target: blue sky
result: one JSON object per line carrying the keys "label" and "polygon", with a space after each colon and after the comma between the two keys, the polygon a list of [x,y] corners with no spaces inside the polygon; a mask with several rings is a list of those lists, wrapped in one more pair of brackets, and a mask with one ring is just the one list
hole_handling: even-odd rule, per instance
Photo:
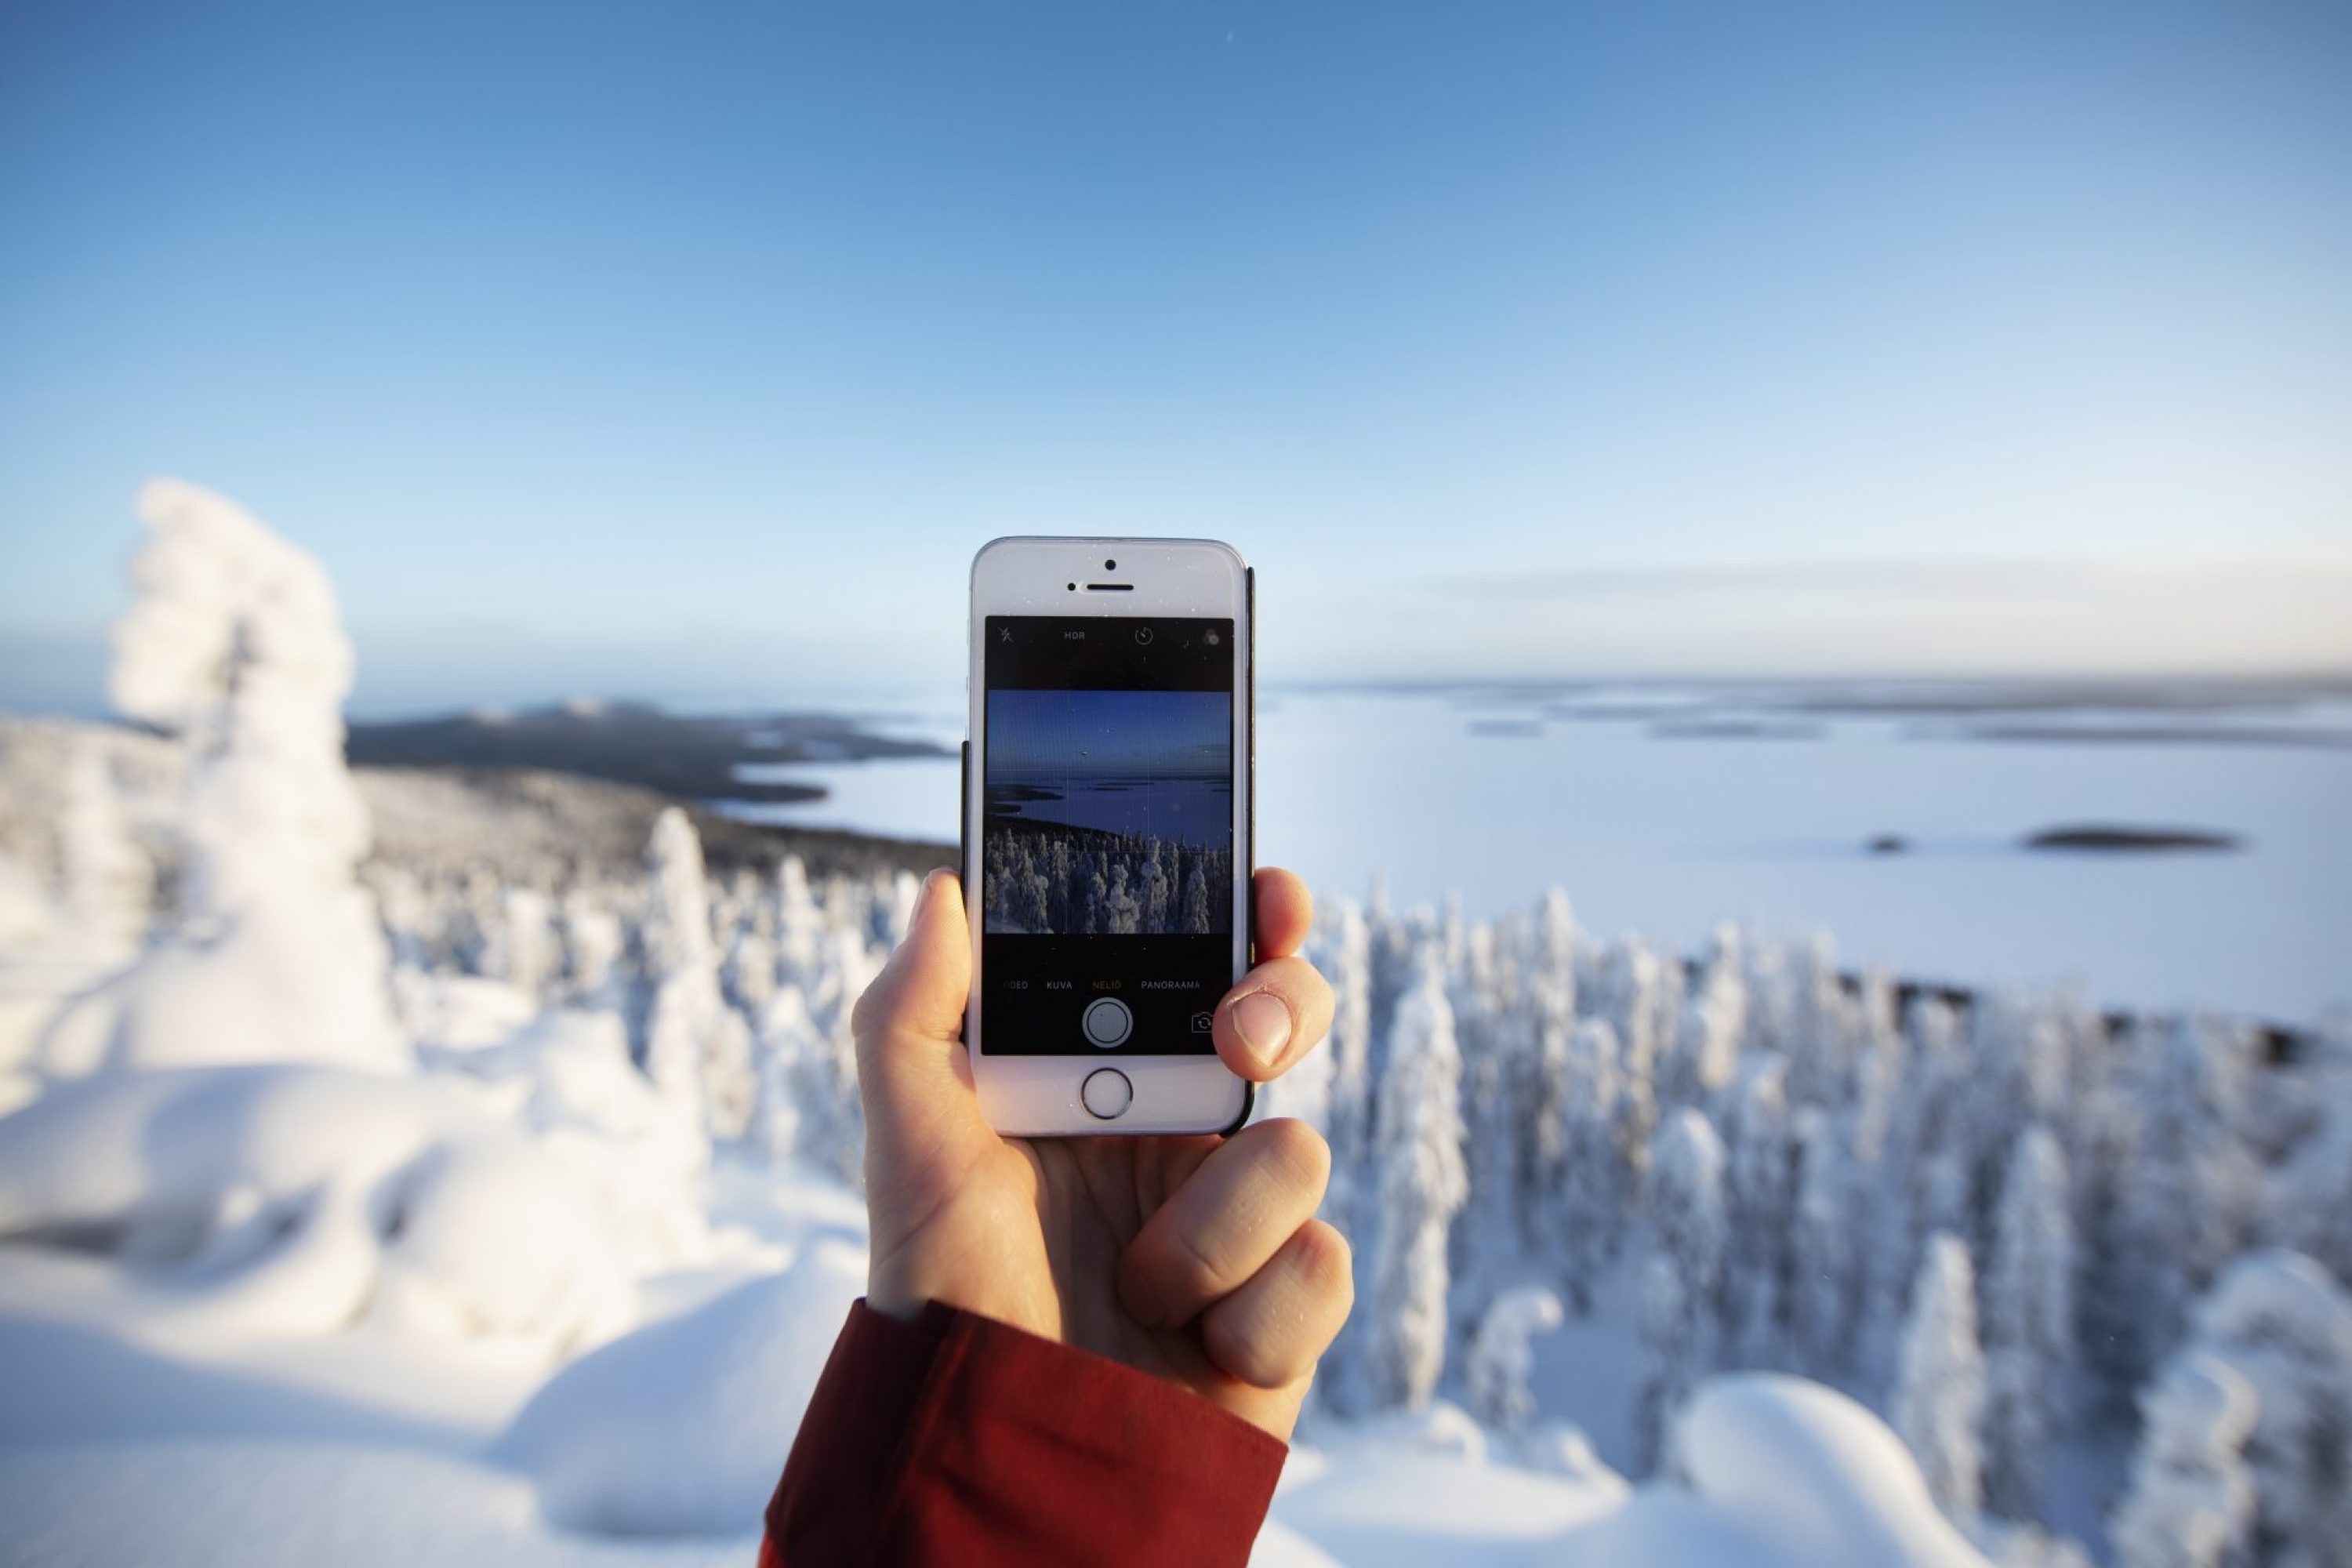
{"label": "blue sky", "polygon": [[1266,676],[2291,668],[2352,666],[2352,13],[2336,4],[1908,5],[10,5],[0,28],[0,705],[91,703],[142,479],[169,472],[231,493],[329,563],[360,643],[363,709],[613,691],[702,700],[954,688],[969,554],[1001,532],[1216,533],[1259,564]]}

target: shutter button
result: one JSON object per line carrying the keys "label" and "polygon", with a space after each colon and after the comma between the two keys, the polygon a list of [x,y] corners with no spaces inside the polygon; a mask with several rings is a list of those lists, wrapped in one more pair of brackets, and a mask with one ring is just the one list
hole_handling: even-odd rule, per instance
{"label": "shutter button", "polygon": [[1133,1022],[1131,1012],[1126,1004],[1117,998],[1102,997],[1091,1002],[1082,1014],[1082,1030],[1089,1043],[1100,1048],[1112,1048],[1125,1042],[1130,1035]]}

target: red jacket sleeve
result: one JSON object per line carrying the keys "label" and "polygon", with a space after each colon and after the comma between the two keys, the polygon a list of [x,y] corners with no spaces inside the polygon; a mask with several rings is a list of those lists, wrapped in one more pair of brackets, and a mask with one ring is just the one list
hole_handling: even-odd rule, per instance
{"label": "red jacket sleeve", "polygon": [[1278,1439],[1192,1393],[1111,1361],[935,1302],[909,1325],[857,1302],[812,1397],[767,1516],[761,1568],[832,1568],[867,1564],[1117,1564],[1198,1568],[1246,1562],[1287,1451]]}

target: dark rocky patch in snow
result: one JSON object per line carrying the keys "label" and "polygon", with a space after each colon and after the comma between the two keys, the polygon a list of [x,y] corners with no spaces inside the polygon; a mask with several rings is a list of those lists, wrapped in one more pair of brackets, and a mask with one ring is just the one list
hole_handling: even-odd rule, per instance
{"label": "dark rocky patch in snow", "polygon": [[2022,840],[2028,849],[2084,851],[2104,853],[2234,852],[2245,847],[2241,836],[2218,831],[2169,827],[2145,827],[2105,824],[2066,825],[2037,831]]}

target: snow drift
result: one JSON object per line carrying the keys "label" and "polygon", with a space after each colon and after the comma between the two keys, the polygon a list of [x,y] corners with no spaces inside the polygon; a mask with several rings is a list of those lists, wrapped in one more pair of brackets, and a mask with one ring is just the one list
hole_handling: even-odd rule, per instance
{"label": "snow drift", "polygon": [[520,1338],[555,1349],[613,1331],[630,1315],[625,1284],[604,1244],[602,1216],[561,1162],[488,1118],[451,1085],[429,1079],[393,1079],[330,1068],[281,1066],[126,1071],[68,1083],[0,1121],[0,1237],[118,1253],[136,1266],[131,1278],[158,1318],[247,1332],[320,1333],[373,1319],[397,1328]]}
{"label": "snow drift", "polygon": [[785,1273],[741,1286],[697,1310],[639,1331],[593,1352],[556,1374],[517,1418],[494,1452],[536,1482],[546,1515],[571,1529],[632,1536],[740,1533],[759,1518],[782,1468],[805,1406],[852,1302],[864,1292],[863,1250],[824,1243],[804,1252]]}

